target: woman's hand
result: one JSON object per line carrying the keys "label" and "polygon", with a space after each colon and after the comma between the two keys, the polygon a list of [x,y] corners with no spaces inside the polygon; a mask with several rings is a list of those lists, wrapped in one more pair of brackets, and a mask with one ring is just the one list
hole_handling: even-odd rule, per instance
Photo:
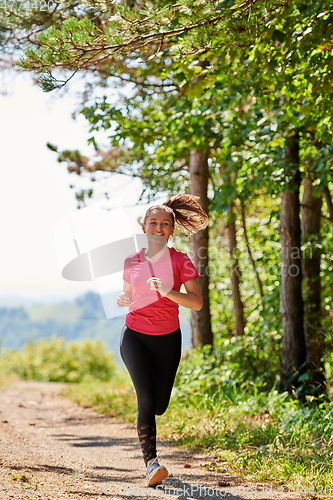
{"label": "woman's hand", "polygon": [[201,310],[203,304],[203,300],[201,290],[197,278],[191,279],[184,283],[186,293],[178,291],[172,289],[168,290],[159,278],[151,278],[146,281],[151,283],[151,289],[154,290],[159,291],[161,295],[166,296],[170,300],[180,305],[197,311]]}
{"label": "woman's hand", "polygon": [[116,300],[117,306],[120,307],[127,307],[130,305],[131,301],[131,297],[129,293],[125,292],[121,292],[118,296]]}
{"label": "woman's hand", "polygon": [[153,290],[160,293],[160,295],[164,297],[165,296],[170,292],[170,289],[165,286],[162,281],[162,280],[156,277],[151,277],[153,278],[150,278],[146,281],[149,285],[150,283],[150,290]]}

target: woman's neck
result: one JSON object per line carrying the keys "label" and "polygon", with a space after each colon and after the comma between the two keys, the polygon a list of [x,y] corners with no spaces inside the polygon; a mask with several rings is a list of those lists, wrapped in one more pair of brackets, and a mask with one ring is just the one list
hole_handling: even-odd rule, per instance
{"label": "woman's neck", "polygon": [[149,244],[147,249],[145,249],[145,255],[147,259],[155,261],[162,257],[167,251],[168,249],[167,243],[161,247],[161,245],[153,245]]}

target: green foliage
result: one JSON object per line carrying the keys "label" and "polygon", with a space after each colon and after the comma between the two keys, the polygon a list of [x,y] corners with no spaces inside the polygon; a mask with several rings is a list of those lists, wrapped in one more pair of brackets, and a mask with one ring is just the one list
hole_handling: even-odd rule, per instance
{"label": "green foliage", "polygon": [[[176,378],[175,393],[178,399],[185,405],[198,405],[202,408],[209,409],[210,405],[221,405],[227,401],[234,401],[238,393],[244,394],[251,393],[255,390],[259,391],[272,390],[278,381],[278,359],[278,348],[273,349],[271,353],[267,347],[267,337],[262,338],[263,348],[257,336],[246,335],[242,337],[233,337],[220,342],[219,346],[213,350],[208,346],[203,346],[189,352],[181,364]],[[273,355],[276,361],[274,367]]]}
{"label": "green foliage", "polygon": [[[246,327],[244,336],[234,336],[234,319],[233,302],[230,286],[230,260],[228,242],[226,233],[227,217],[220,212],[212,210],[213,218],[216,214],[216,222],[211,231],[210,268],[211,291],[210,291],[212,319],[215,335],[214,339],[216,355],[225,366],[224,370],[232,374],[229,378],[241,383],[251,380],[259,387],[267,390],[278,384],[282,332],[280,322],[279,305],[280,283],[280,255],[278,207],[279,198],[268,196],[261,190],[257,198],[248,199],[244,207],[246,214],[246,230],[252,254],[263,290],[263,296],[261,297],[253,266],[250,261],[245,236],[244,228],[241,222],[237,223],[237,254],[239,265],[237,271],[241,278],[241,293],[245,306]],[[241,207],[238,203],[234,210],[241,220]]]}
{"label": "green foliage", "polygon": [[[101,68],[105,63],[106,57],[117,61],[119,52],[131,58],[143,56],[148,62],[163,53],[162,44],[179,36],[182,44],[172,44],[167,50],[174,57],[180,57],[185,53],[192,53],[198,45],[207,50],[214,48],[223,42],[238,43],[241,39],[245,46],[258,31],[257,14],[262,10],[258,0],[253,0],[245,6],[236,1],[215,1],[207,2],[182,0],[176,4],[162,1],[154,4],[146,4],[134,9],[123,2],[116,3],[104,2],[84,2],[81,6],[83,14],[65,18],[59,28],[57,23],[38,35],[36,47],[26,50],[26,57],[20,63],[24,68],[42,72],[56,66],[74,70],[95,67]],[[278,11],[282,8],[274,2],[268,2],[264,12],[269,12],[270,4]],[[146,56],[147,48],[154,51],[154,56]]]}
{"label": "green foliage", "polygon": [[108,381],[115,375],[117,368],[112,354],[106,352],[103,344],[99,341],[94,341],[86,340],[80,343],[76,342],[66,342],[64,339],[53,336],[49,339],[40,339],[36,341],[31,341],[26,344],[20,352],[14,351],[10,351],[1,355],[0,360],[1,372],[5,374],[15,373],[21,378],[27,380],[32,380],[56,382],[68,382],[75,383],[83,381],[94,380]]}
{"label": "green foliage", "polygon": [[313,408],[303,408],[286,393],[279,394],[275,389],[262,393],[260,385],[249,379],[241,383],[226,376],[230,364],[226,358],[221,365],[215,354],[205,347],[191,352],[181,363],[170,408],[165,416],[162,416],[159,422],[160,433],[177,443],[191,447],[201,452],[208,450],[213,458],[208,468],[223,472],[235,473],[247,480],[266,481],[276,485],[287,484],[291,491],[300,487],[306,491],[306,487],[314,493],[329,494],[333,486],[332,474],[333,404],[325,402]]}

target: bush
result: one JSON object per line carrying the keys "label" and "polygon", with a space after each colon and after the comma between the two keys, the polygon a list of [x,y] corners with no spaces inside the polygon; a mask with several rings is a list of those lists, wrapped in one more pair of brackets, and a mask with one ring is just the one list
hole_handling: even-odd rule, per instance
{"label": "bush", "polygon": [[218,404],[222,405],[226,402],[236,402],[240,396],[255,394],[257,400],[260,395],[256,393],[271,393],[275,390],[273,378],[267,385],[267,378],[262,369],[255,374],[251,369],[249,360],[244,361],[245,352],[251,353],[250,346],[251,342],[247,336],[237,343],[225,341],[223,351],[221,345],[216,350],[212,350],[210,346],[204,346],[188,351],[181,363],[177,374],[175,388],[175,396],[187,405],[192,405],[207,409]]}
{"label": "bush", "polygon": [[96,340],[85,340],[81,342],[67,342],[62,338],[55,336],[54,337],[27,342],[21,351],[10,351],[5,353],[0,356],[0,372],[4,374],[16,373],[21,379],[30,380],[56,382],[65,382],[76,383],[84,381],[95,380],[108,381],[117,373],[117,367],[112,353],[106,352],[104,344],[100,341]]}

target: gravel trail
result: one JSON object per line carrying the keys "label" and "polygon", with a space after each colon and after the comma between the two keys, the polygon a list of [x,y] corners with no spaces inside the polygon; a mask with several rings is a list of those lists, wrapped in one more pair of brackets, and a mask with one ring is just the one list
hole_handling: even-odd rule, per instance
{"label": "gravel trail", "polygon": [[145,472],[134,425],[118,422],[109,417],[100,415],[89,409],[80,407],[60,395],[62,384],[27,382],[19,381],[1,389],[0,394],[0,500],[102,500],[135,499],[188,500],[192,499],[213,500],[229,499],[236,500],[264,499],[269,500],[303,499],[305,495],[275,490],[264,484],[251,484],[240,480],[233,474],[206,471],[204,465],[211,462],[210,456],[196,454],[175,448],[160,440],[158,446],[160,460],[169,470],[170,476],[161,487],[151,488],[145,487]]}

